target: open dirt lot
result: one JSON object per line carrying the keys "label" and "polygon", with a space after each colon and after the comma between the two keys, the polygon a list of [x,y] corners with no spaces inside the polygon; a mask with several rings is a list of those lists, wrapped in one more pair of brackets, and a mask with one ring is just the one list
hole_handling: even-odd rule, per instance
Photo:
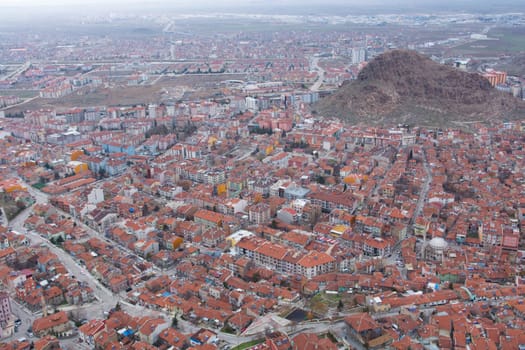
{"label": "open dirt lot", "polygon": [[195,74],[193,75],[165,76],[153,85],[125,86],[110,88],[99,87],[95,88],[84,88],[62,98],[56,99],[49,99],[37,98],[30,102],[20,106],[14,107],[6,112],[10,113],[27,110],[31,110],[43,108],[56,108],[58,111],[74,107],[104,106],[134,105],[138,104],[157,103],[170,100],[176,100],[182,98],[181,93],[192,98],[200,98],[204,96],[213,96],[214,93],[221,91],[217,84],[225,80],[229,80],[233,79],[240,80],[244,79],[244,75],[240,74]]}

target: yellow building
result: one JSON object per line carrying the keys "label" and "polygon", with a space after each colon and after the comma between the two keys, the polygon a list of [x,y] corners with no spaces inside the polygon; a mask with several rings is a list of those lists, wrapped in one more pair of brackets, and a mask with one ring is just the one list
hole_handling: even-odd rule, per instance
{"label": "yellow building", "polygon": [[175,250],[179,248],[183,243],[183,238],[178,236],[174,238],[172,242],[173,246],[173,250]]}
{"label": "yellow building", "polygon": [[218,184],[217,187],[217,194],[220,195],[221,195],[227,192],[227,185],[225,184]]}
{"label": "yellow building", "polygon": [[8,179],[1,182],[0,183],[0,192],[4,192],[9,193],[17,191],[22,191],[27,189],[15,179]]}
{"label": "yellow building", "polygon": [[83,162],[77,161],[69,161],[67,165],[68,168],[71,173],[78,174],[83,172],[88,171],[88,164]]}
{"label": "yellow building", "polygon": [[80,156],[84,154],[85,153],[81,150],[75,150],[71,152],[70,156],[70,160],[73,161],[77,161]]}

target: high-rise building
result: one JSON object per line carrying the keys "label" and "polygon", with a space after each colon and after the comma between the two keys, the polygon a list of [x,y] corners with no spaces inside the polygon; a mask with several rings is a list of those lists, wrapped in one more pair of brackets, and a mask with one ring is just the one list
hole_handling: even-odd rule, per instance
{"label": "high-rise building", "polygon": [[498,71],[491,69],[487,69],[483,76],[484,77],[488,80],[493,87],[497,85],[504,84],[505,84],[507,77],[507,73],[502,71]]}
{"label": "high-rise building", "polygon": [[5,292],[0,292],[0,325],[4,325],[8,322],[11,317],[12,313],[11,309],[10,300],[9,294]]}
{"label": "high-rise building", "polygon": [[246,97],[246,105],[247,109],[253,112],[254,112],[259,110],[259,101],[257,98],[251,97]]}
{"label": "high-rise building", "polygon": [[149,104],[148,107],[148,114],[149,118],[155,119],[157,117],[156,114],[157,105],[155,104]]}
{"label": "high-rise building", "polygon": [[352,48],[351,63],[355,65],[364,62],[366,59],[366,52],[365,48]]}

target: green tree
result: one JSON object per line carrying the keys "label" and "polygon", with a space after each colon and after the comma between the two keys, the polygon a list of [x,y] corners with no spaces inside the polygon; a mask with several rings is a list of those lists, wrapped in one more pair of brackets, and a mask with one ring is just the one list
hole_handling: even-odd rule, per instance
{"label": "green tree", "polygon": [[337,309],[340,313],[343,309],[344,305],[341,299],[340,299],[337,306]]}
{"label": "green tree", "polygon": [[105,169],[101,167],[102,168],[99,168],[98,174],[99,178],[101,178],[105,177],[106,173],[106,170]]}
{"label": "green tree", "polygon": [[56,245],[62,245],[63,241],[64,243],[64,237],[63,239],[62,235],[59,235],[56,239]]}
{"label": "green tree", "polygon": [[252,281],[255,283],[259,282],[261,279],[261,277],[259,273],[257,272],[255,272],[252,277]]}

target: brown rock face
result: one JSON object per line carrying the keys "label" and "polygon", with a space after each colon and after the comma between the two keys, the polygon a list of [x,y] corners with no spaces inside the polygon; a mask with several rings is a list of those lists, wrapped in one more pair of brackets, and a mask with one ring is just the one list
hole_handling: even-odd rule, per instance
{"label": "brown rock face", "polygon": [[322,115],[339,117],[354,123],[371,124],[383,124],[410,123],[416,125],[447,127],[460,127],[472,122],[493,122],[503,120],[519,119],[525,117],[525,107],[522,101],[492,88],[489,82],[478,74],[462,72],[452,67],[441,65],[422,55],[412,51],[393,50],[379,56],[370,62],[359,74],[357,80],[344,84],[338,91],[322,100],[313,108]]}

